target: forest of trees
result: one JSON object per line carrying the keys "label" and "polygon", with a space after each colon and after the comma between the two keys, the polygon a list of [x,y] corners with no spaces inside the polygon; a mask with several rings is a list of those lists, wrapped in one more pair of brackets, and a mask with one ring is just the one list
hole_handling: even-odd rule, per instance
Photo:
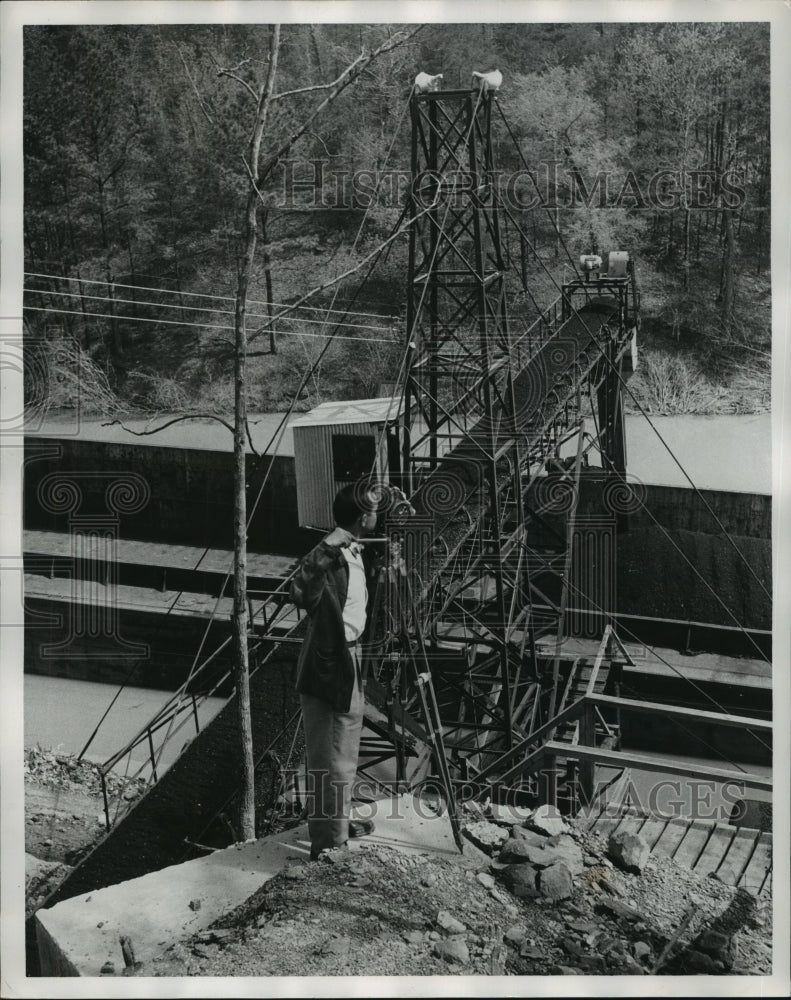
{"label": "forest of trees", "polygon": [[[769,31],[766,24],[600,24],[359,25],[283,25],[261,156],[257,245],[250,288],[250,352],[248,410],[284,409],[324,342],[318,335],[334,328],[322,311],[296,310],[269,335],[266,316],[357,265],[390,235],[403,207],[385,185],[371,205],[338,194],[353,172],[409,170],[409,92],[416,72],[443,73],[445,87],[469,86],[470,70],[501,69],[504,80],[498,99],[519,145],[496,128],[497,167],[506,175],[524,166],[557,180],[548,191],[551,206],[523,209],[523,224],[543,262],[562,280],[570,274],[556,226],[572,255],[625,248],[636,260],[643,301],[642,363],[632,385],[653,412],[749,412],[768,408],[770,360],[770,204]],[[46,389],[51,406],[74,404],[73,379],[80,379],[81,407],[105,413],[230,412],[233,404],[233,300],[244,243],[245,206],[251,178],[246,156],[267,66],[271,29],[268,25],[35,26],[24,29],[25,325],[32,344],[58,346],[61,370]],[[407,240],[399,238],[363,287],[361,270],[309,301],[310,306],[349,306],[355,313],[304,389],[302,407],[327,398],[371,396],[392,379],[403,334]],[[334,99],[332,87],[358,58],[400,35],[405,37],[373,61]],[[533,253],[524,263],[537,298],[549,302],[554,292]],[[305,181],[318,169],[322,190],[288,195],[286,179]],[[605,172],[611,197],[602,207],[596,178]]]}

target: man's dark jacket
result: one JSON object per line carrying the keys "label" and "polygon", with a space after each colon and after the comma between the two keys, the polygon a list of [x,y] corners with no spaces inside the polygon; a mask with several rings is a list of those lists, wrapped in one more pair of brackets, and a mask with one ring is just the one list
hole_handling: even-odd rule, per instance
{"label": "man's dark jacket", "polygon": [[323,540],[301,560],[290,586],[290,598],[296,606],[307,611],[309,622],[296,668],[295,685],[298,692],[312,695],[326,702],[339,712],[347,712],[350,707],[355,678],[355,664],[346,642],[342,613],[347,597],[349,576],[348,563],[340,547],[329,546]]}

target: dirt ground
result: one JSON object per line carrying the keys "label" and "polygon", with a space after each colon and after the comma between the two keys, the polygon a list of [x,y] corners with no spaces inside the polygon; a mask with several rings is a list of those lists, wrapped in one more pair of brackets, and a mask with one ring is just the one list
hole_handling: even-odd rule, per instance
{"label": "dirt ground", "polygon": [[768,897],[757,900],[712,879],[702,878],[664,858],[652,858],[639,876],[620,871],[603,859],[605,844],[601,839],[577,834],[590,863],[576,880],[572,897],[556,902],[546,899],[518,899],[500,886],[492,873],[476,864],[405,855],[378,845],[332,862],[293,865],[266,884],[241,907],[223,919],[216,928],[172,945],[159,961],[141,966],[137,974],[162,976],[505,975],[648,975],[691,907],[692,918],[659,974],[694,973],[690,942],[706,928],[727,928],[739,952],[730,974],[767,975],[771,972],[771,904]]}
{"label": "dirt ground", "polygon": [[[492,859],[480,854],[450,860],[363,844],[360,851],[309,864],[291,864],[213,928],[188,939],[173,941],[158,960],[127,969],[106,970],[108,975],[191,976],[612,975],[650,975],[661,960],[657,974],[727,973],[753,976],[771,974],[771,898],[768,893],[757,899],[712,878],[703,878],[668,859],[651,856],[639,875],[619,869],[609,858],[606,840],[571,823],[565,839],[580,859],[570,894],[563,898],[521,898],[506,888],[495,844]],[[39,748],[28,756],[26,783],[26,861],[28,913],[33,913],[103,832],[103,801],[91,771]],[[727,939],[728,968],[704,966],[712,960],[691,945],[706,931]],[[501,823],[501,836],[515,838],[519,832]]]}
{"label": "dirt ground", "polygon": [[[25,750],[25,844],[27,916],[43,903],[46,897],[105,833],[104,801],[97,770],[93,765],[36,745]],[[111,810],[132,801],[140,794],[142,783],[136,781],[126,782],[111,776],[108,782],[108,804]]]}

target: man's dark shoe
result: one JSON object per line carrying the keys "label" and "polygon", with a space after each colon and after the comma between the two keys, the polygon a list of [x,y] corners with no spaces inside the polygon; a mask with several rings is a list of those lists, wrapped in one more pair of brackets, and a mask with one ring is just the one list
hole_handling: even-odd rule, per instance
{"label": "man's dark shoe", "polygon": [[349,820],[349,838],[356,839],[369,835],[375,831],[375,823],[371,820]]}

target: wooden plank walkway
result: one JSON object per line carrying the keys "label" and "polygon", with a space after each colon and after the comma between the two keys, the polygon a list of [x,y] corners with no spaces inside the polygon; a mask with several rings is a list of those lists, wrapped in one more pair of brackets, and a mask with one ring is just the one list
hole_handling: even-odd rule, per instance
{"label": "wooden plank walkway", "polygon": [[756,896],[771,885],[772,863],[772,834],[751,828],[731,826],[725,823],[680,817],[662,818],[641,813],[632,808],[610,804],[578,814],[577,820],[593,832],[606,836],[615,832],[626,831],[640,834],[656,856],[669,858],[701,875],[711,875],[726,884],[742,888]]}

